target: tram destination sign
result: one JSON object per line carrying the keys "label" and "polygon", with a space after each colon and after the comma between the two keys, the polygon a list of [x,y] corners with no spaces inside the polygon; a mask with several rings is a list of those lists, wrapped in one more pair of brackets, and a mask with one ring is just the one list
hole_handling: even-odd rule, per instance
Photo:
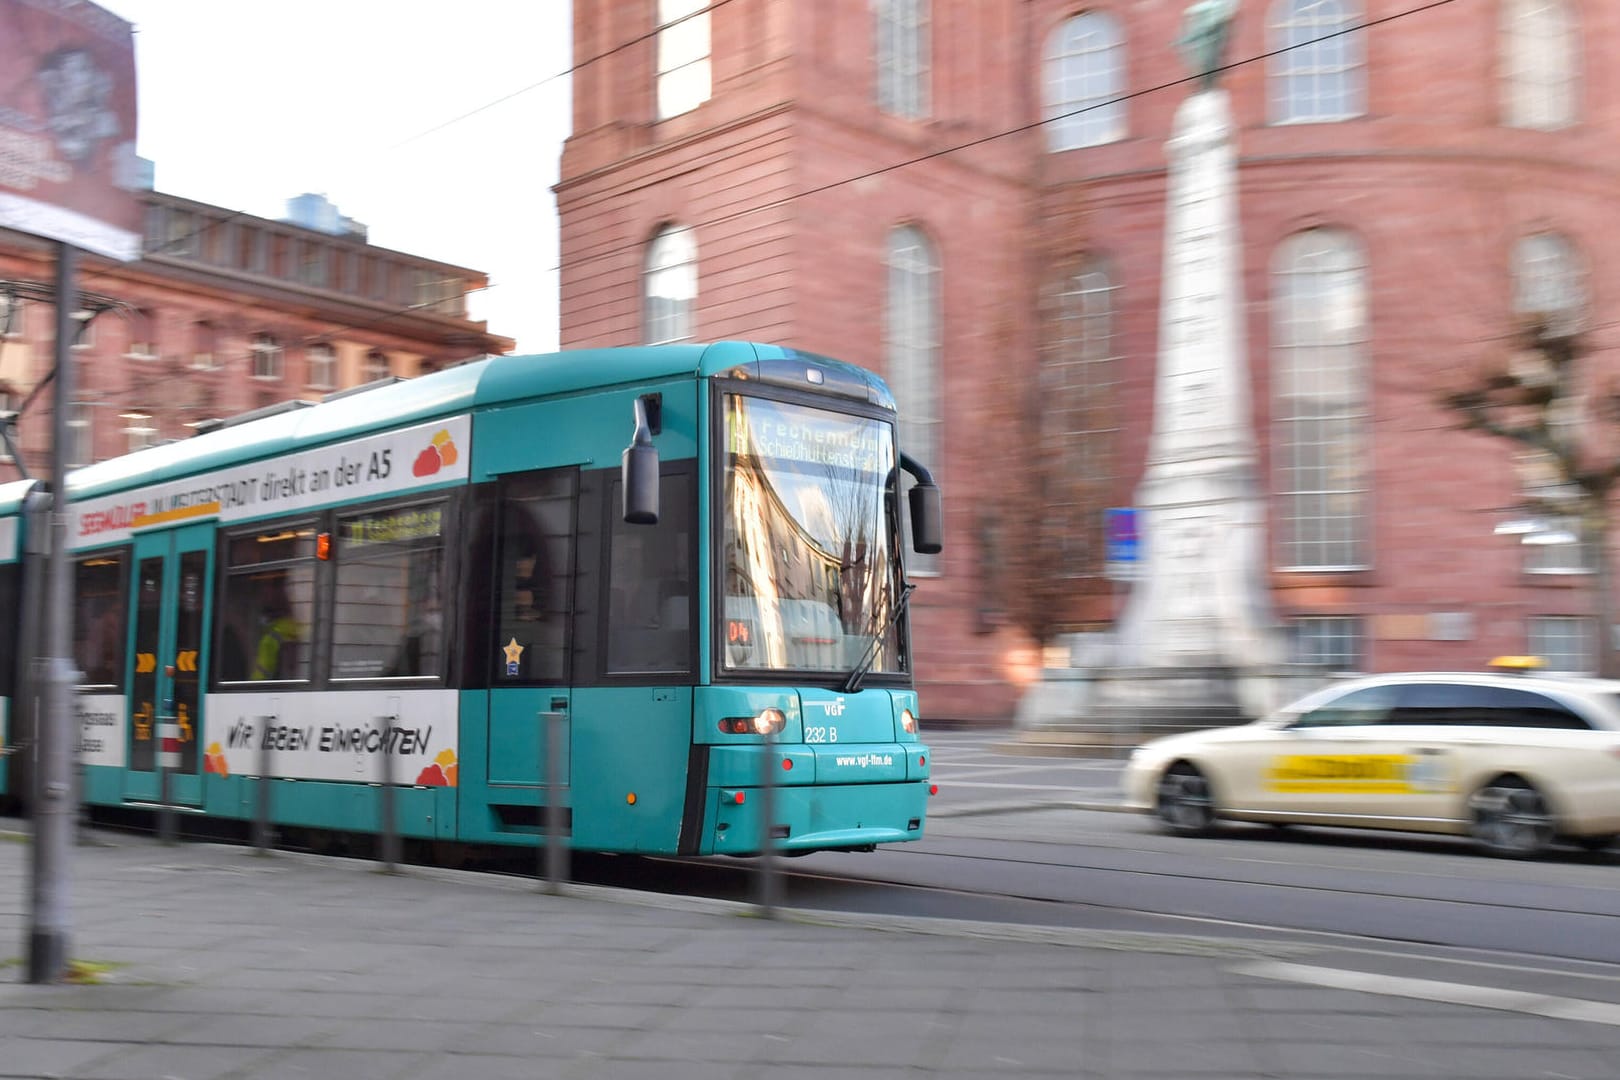
{"label": "tram destination sign", "polygon": [[139,531],[195,521],[212,520],[230,522],[375,498],[467,479],[471,420],[466,415],[248,463],[73,504],[69,528],[72,547],[83,548],[123,541]]}

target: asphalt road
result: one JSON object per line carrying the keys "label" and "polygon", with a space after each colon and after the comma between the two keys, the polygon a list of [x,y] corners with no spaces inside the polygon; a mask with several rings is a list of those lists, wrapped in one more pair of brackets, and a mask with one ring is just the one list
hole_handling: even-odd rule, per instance
{"label": "asphalt road", "polygon": [[[1300,940],[1352,940],[1427,958],[1470,957],[1511,964],[1526,961],[1567,970],[1620,963],[1620,853],[1569,852],[1536,861],[1499,860],[1478,854],[1463,839],[1352,831],[1233,826],[1219,839],[1189,839],[1163,835],[1145,816],[1075,808],[1114,801],[1121,762],[1011,753],[1008,733],[930,732],[935,777],[939,786],[924,840],[867,854],[821,854],[777,861],[785,876],[781,902],[797,907],[1098,929]],[[598,881],[742,899],[759,895],[754,862],[713,860],[679,866],[660,861],[614,860],[579,867]]]}

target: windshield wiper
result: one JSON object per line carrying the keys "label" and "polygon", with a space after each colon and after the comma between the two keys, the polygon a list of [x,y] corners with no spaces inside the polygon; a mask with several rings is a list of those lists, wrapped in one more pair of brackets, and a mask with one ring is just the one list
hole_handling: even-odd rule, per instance
{"label": "windshield wiper", "polygon": [[902,583],[900,592],[886,612],[883,619],[873,628],[871,640],[860,660],[850,672],[843,685],[842,692],[853,693],[859,690],[860,684],[874,662],[879,648],[886,634],[903,612],[915,585],[908,581]]}

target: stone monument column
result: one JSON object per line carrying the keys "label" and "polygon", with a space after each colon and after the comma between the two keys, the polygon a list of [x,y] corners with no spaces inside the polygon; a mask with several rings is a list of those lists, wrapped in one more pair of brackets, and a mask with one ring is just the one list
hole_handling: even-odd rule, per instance
{"label": "stone monument column", "polygon": [[[1265,574],[1264,501],[1257,474],[1257,454],[1251,416],[1233,125],[1227,92],[1214,84],[1234,4],[1231,0],[1202,0],[1189,8],[1181,44],[1202,84],[1178,109],[1168,143],[1168,192],[1153,425],[1145,472],[1135,497],[1144,559],[1119,625],[1116,679],[1131,669],[1152,683],[1153,672],[1227,671],[1227,696],[1251,716],[1270,706],[1267,676],[1282,659]],[[1156,696],[1140,685],[1127,697],[1145,701]],[[1191,697],[1217,689],[1184,687]]]}

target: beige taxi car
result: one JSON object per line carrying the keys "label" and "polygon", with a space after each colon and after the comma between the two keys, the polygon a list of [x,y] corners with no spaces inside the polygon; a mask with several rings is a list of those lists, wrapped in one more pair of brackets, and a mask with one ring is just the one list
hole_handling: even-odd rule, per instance
{"label": "beige taxi car", "polygon": [[1396,830],[1468,835],[1490,853],[1520,857],[1538,855],[1560,840],[1598,851],[1620,834],[1620,681],[1503,673],[1402,673],[1366,677],[1334,684],[1254,723],[1168,736],[1136,748],[1122,778],[1128,807],[1156,815],[1165,830],[1184,835],[1208,835],[1224,820]]}

